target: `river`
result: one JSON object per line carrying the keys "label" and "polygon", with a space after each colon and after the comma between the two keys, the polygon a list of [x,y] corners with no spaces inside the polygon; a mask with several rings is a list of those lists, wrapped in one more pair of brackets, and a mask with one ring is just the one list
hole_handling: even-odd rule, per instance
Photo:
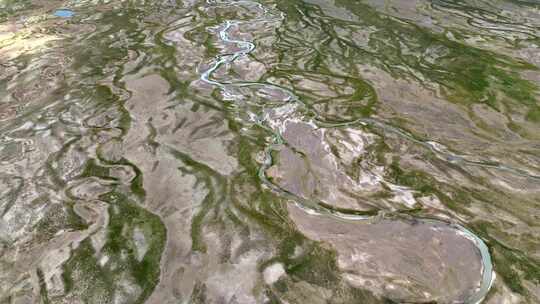
{"label": "river", "polygon": [[540,100],[538,90],[540,82],[540,3],[521,1],[390,0],[218,1],[0,1],[0,292],[0,303],[487,303],[537,303],[540,299]]}

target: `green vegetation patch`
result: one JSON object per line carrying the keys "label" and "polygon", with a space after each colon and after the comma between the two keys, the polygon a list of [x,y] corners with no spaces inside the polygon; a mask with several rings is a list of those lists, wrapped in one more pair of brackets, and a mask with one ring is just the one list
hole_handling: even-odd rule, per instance
{"label": "green vegetation patch", "polygon": [[446,207],[465,215],[471,215],[469,211],[466,208],[472,200],[472,196],[469,192],[459,189],[454,189],[438,182],[432,177],[422,171],[412,170],[404,171],[399,165],[399,158],[395,158],[387,170],[387,176],[390,180],[399,185],[407,186],[423,195],[436,195]]}
{"label": "green vegetation patch", "polygon": [[[159,217],[143,209],[130,200],[123,194],[113,191],[101,196],[101,200],[110,203],[109,211],[110,221],[107,230],[106,242],[99,252],[96,252],[89,238],[81,243],[64,266],[64,279],[67,292],[84,300],[85,303],[110,302],[114,296],[129,297],[131,303],[143,303],[151,293],[159,281],[161,255],[164,249],[166,237],[166,229]],[[136,243],[134,236],[136,228],[144,237],[145,246]],[[137,286],[131,290],[125,286]],[[139,250],[143,253],[142,257],[138,255]]]}
{"label": "green vegetation patch", "polygon": [[493,235],[497,228],[494,224],[486,221],[476,221],[470,224],[471,228],[480,236],[485,240],[489,248],[494,264],[495,270],[502,278],[504,282],[512,291],[526,296],[528,292],[524,286],[522,280],[527,280],[535,284],[540,284],[540,260],[528,256],[516,249],[511,248],[498,241]]}
{"label": "green vegetation patch", "polygon": [[[299,1],[278,1],[278,7],[287,13],[286,23],[278,31],[279,41],[276,45],[281,65],[288,66],[287,74],[295,70],[314,71],[324,74],[331,70],[340,70],[343,75],[354,75],[361,80],[360,65],[373,65],[389,73],[392,77],[410,79],[425,85],[427,89],[432,89],[432,84],[438,84],[450,101],[468,106],[475,103],[485,103],[498,111],[503,111],[497,104],[505,104],[508,111],[525,114],[526,119],[534,122],[538,121],[538,86],[530,81],[522,78],[519,73],[525,70],[538,70],[536,66],[503,54],[470,46],[456,38],[450,38],[449,32],[438,33],[429,28],[419,26],[412,22],[383,14],[367,4],[350,0],[337,0],[334,5],[343,9],[355,17],[351,18],[328,15],[320,6]],[[366,42],[360,43],[359,34],[365,35]],[[298,37],[298,31],[305,33],[306,37]]]}

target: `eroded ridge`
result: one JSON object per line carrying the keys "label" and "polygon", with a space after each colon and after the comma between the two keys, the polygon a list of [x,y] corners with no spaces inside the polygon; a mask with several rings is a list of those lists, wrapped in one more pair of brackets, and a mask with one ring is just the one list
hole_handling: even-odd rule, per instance
{"label": "eroded ridge", "polygon": [[151,303],[161,304],[346,303],[432,303],[535,304],[540,302],[539,220],[540,200],[540,106],[539,5],[526,0],[263,0],[259,1],[141,0],[74,1],[0,0],[0,303],[18,304]]}

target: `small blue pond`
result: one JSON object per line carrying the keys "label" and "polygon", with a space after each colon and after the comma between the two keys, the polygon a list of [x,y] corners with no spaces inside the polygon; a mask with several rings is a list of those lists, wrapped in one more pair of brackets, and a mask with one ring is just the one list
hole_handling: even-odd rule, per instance
{"label": "small blue pond", "polygon": [[74,16],[74,12],[70,10],[66,9],[58,9],[60,10],[56,10],[54,13],[55,16],[63,18],[70,18]]}

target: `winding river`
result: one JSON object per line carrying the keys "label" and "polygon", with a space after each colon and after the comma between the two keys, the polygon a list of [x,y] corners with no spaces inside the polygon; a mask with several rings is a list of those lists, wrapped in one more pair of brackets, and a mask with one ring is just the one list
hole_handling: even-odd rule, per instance
{"label": "winding river", "polygon": [[540,195],[540,6],[534,1],[510,0],[116,0],[22,1],[0,0],[0,303],[227,304],[279,303],[300,304],[392,303],[487,304],[540,302]]}
{"label": "winding river", "polygon": [[[239,49],[231,54],[218,55],[211,66],[201,74],[201,80],[209,84],[219,87],[224,95],[229,96],[234,100],[234,94],[230,94],[229,89],[237,87],[250,87],[276,89],[288,95],[287,104],[283,105],[283,110],[276,109],[275,112],[284,112],[297,109],[289,103],[297,103],[304,107],[300,99],[289,90],[267,83],[229,82],[221,82],[212,78],[213,74],[219,69],[231,64],[236,60],[248,55],[255,50],[256,46],[253,42],[231,38],[229,32],[233,27],[241,31],[244,23],[268,22],[276,19],[280,16],[273,15],[260,3],[249,1],[218,2],[208,1],[211,5],[236,6],[245,6],[257,8],[259,17],[248,21],[232,20],[226,20],[219,28],[219,37],[223,43],[236,45]],[[274,129],[266,122],[264,116],[251,116],[258,125],[272,133],[274,144],[269,146],[265,152],[265,159],[259,175],[262,182],[278,193],[287,197],[299,205],[307,212],[333,217],[342,221],[363,221],[379,215],[368,216],[364,215],[357,216],[326,209],[319,204],[315,204],[282,189],[268,180],[265,173],[273,162],[271,152],[278,149],[280,145],[284,144],[280,130]],[[481,255],[482,263],[482,283],[472,296],[466,300],[466,304],[474,304],[481,303],[488,293],[494,280],[493,266],[488,248],[482,239],[469,230],[457,223],[449,223],[434,219],[420,218],[422,222],[430,223],[434,222],[447,224],[465,234],[476,246]],[[328,128],[339,127],[344,125],[367,124],[373,124],[386,130],[390,130],[397,133],[405,138],[430,147],[435,153],[440,152],[431,144],[416,140],[402,131],[372,119],[361,119],[337,124],[321,123],[317,127]],[[472,162],[450,153],[440,153],[450,161],[457,161],[466,165],[476,165],[483,166],[482,162]],[[504,170],[509,170],[514,173],[521,174],[534,179],[540,179],[540,177],[529,175],[514,169],[500,165],[492,167]],[[318,121],[316,116],[313,121]]]}

